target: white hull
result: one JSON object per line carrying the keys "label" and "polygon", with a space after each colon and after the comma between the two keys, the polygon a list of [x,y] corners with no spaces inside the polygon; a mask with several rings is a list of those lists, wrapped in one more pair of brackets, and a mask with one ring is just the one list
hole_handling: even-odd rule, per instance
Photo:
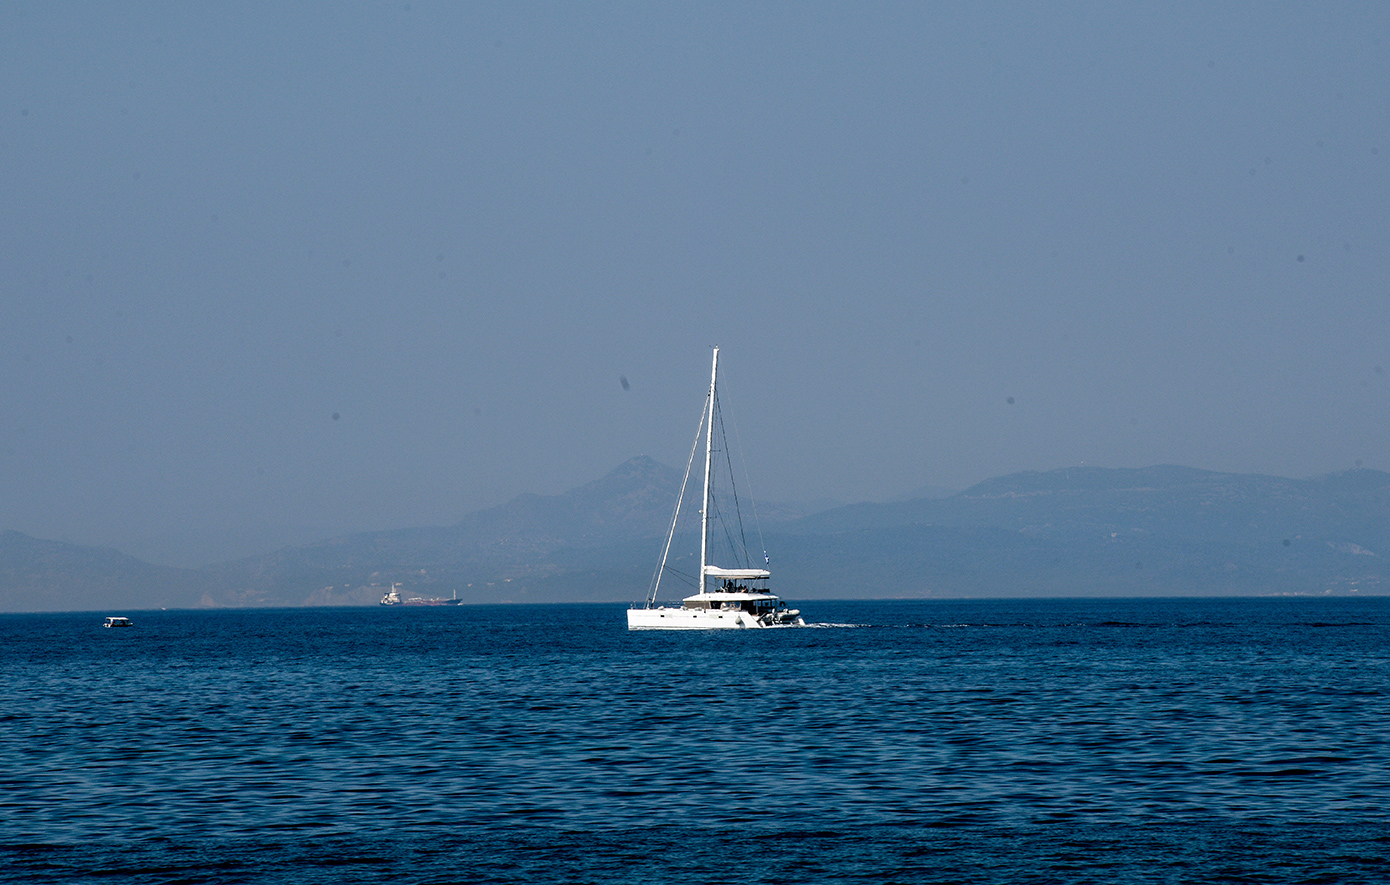
{"label": "white hull", "polygon": [[800,618],[780,623],[768,623],[747,612],[739,610],[709,610],[662,606],[642,609],[628,609],[627,614],[628,630],[649,630],[654,629],[675,630],[744,629],[759,629],[789,626],[804,626],[804,621]]}

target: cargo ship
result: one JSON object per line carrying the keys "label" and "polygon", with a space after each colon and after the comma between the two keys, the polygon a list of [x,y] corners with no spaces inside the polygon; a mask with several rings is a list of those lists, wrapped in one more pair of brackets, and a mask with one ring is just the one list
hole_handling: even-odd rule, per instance
{"label": "cargo ship", "polygon": [[462,601],[457,599],[456,590],[451,598],[437,598],[413,597],[402,598],[399,591],[400,584],[393,584],[390,591],[381,598],[380,605],[432,606],[447,605],[459,605]]}

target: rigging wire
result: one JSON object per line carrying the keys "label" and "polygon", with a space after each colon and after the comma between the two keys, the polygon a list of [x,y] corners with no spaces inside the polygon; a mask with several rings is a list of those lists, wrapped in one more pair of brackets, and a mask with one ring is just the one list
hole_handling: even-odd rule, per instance
{"label": "rigging wire", "polygon": [[699,445],[700,433],[704,426],[707,413],[713,419],[713,410],[711,406],[709,393],[705,398],[706,402],[702,410],[687,466],[671,521],[667,541],[646,599],[646,607],[650,608],[654,603],[658,592],[661,578],[665,570],[670,547],[674,536],[690,474]]}
{"label": "rigging wire", "polygon": [[[714,413],[717,417],[724,462],[728,469],[729,483],[734,505],[735,524],[730,524],[721,519],[720,525],[736,564],[746,568],[751,564],[738,499],[737,487],[727,437],[726,425],[723,419],[723,413],[717,390],[715,396]],[[732,534],[736,530],[738,535],[736,540]]]}
{"label": "rigging wire", "polygon": [[[749,567],[750,563],[746,533],[739,504],[736,477],[718,390],[713,384],[706,396],[668,532],[667,540],[645,601],[646,608],[654,606],[662,577],[668,571],[681,582],[703,588],[702,576],[692,576],[668,565],[669,554],[696,455],[699,449],[701,432],[707,429],[705,422],[709,421],[707,439],[713,452],[714,438],[713,429],[717,420],[724,465],[728,471],[728,481],[734,506],[734,520],[725,520],[715,494],[713,473],[720,460],[707,456],[708,486],[705,520],[714,519],[718,522],[728,550],[735,562],[729,564]],[[770,562],[763,539],[755,501],[749,500],[754,511],[755,528],[763,548],[765,562]],[[734,430],[747,481],[748,471],[735,420]]]}
{"label": "rigging wire", "polygon": [[[756,499],[751,492],[751,483],[746,459],[737,422],[736,414],[732,414],[729,420],[733,426],[736,444],[745,476],[745,487],[748,491],[747,497],[753,512],[755,528],[759,544],[764,556],[765,564],[770,566],[770,560],[761,528]],[[731,477],[735,473],[731,462],[729,468]],[[740,514],[740,527],[741,525],[741,512]],[[726,439],[726,449],[728,448]],[[745,553],[747,548],[745,543]]]}
{"label": "rigging wire", "polygon": [[758,537],[760,547],[763,553],[766,565],[770,565],[770,560],[761,528],[756,500],[751,491],[751,481],[738,427],[736,415],[730,419],[733,424],[735,436],[735,441],[739,449],[740,459],[745,475],[745,486],[749,490],[748,495],[754,518],[755,527]]}

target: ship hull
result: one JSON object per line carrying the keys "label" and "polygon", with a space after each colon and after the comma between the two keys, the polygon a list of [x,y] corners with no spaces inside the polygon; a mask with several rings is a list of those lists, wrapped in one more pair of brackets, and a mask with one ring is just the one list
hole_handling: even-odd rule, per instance
{"label": "ship hull", "polygon": [[803,626],[804,622],[799,618],[784,623],[767,622],[745,611],[691,609],[679,607],[656,607],[627,610],[628,630],[709,630],[732,629],[763,629],[786,626]]}

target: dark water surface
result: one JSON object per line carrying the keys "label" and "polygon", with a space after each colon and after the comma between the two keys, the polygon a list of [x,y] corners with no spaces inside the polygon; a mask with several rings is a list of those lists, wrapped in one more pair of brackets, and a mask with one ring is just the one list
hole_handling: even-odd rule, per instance
{"label": "dark water surface", "polygon": [[[617,605],[3,615],[0,655],[0,881],[289,882],[1390,882],[1390,598],[812,603],[802,604],[811,621],[853,626],[729,633],[628,633]],[[130,614],[133,629],[103,630],[102,614]]]}

